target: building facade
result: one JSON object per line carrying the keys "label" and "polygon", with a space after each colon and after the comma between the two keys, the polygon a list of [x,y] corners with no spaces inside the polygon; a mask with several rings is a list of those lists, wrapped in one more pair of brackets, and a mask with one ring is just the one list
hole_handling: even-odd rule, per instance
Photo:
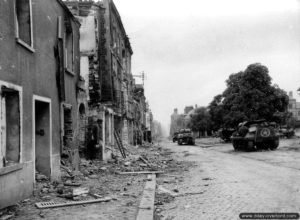
{"label": "building facade", "polygon": [[87,93],[88,113],[86,114],[87,118],[96,118],[101,121],[101,128],[102,132],[101,139],[102,146],[101,153],[101,158],[105,159],[110,157],[111,153],[118,154],[118,149],[115,142],[115,135],[119,136],[124,145],[129,145],[134,143],[134,98],[133,100],[135,85],[131,70],[131,57],[133,53],[129,40],[116,7],[112,0],[103,0],[98,2],[90,1],[65,1],[68,7],[81,24],[80,32],[81,74],[85,81],[85,89]]}
{"label": "building facade", "polygon": [[0,1],[0,96],[1,100],[0,109],[1,136],[0,155],[0,209],[32,195],[36,172],[42,174],[53,180],[60,179],[60,167],[62,155],[72,165],[74,169],[78,168],[78,149],[74,143],[78,130],[77,120],[78,114],[78,105],[77,101],[79,81],[79,24],[61,0],[52,1],[46,0],[25,0],[21,1],[14,0],[10,1]]}
{"label": "building facade", "polygon": [[293,117],[296,121],[300,122],[300,102],[297,102],[295,98],[293,96],[293,92],[289,92],[289,99],[288,112],[291,112]]}
{"label": "building facade", "polygon": [[178,114],[178,110],[179,109],[175,108],[173,114],[171,116],[170,133],[170,137],[171,137],[175,134],[174,133],[179,131],[180,129],[185,128],[185,122],[183,114]]}

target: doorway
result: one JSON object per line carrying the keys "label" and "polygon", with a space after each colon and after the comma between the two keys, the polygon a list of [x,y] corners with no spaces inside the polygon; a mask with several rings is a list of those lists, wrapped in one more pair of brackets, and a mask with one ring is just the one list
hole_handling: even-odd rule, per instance
{"label": "doorway", "polygon": [[50,108],[51,110],[51,105],[50,101],[43,100],[34,98],[34,116],[33,114],[34,119],[33,128],[34,128],[33,133],[34,137],[35,155],[35,170],[40,173],[48,177],[52,176],[51,175],[51,136],[52,138],[51,129],[51,115]]}

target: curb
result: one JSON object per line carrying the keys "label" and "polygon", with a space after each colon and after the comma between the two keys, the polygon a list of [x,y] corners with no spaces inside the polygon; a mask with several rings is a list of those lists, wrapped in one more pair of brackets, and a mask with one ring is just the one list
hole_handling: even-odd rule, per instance
{"label": "curb", "polygon": [[138,212],[136,220],[153,220],[154,210],[155,191],[156,189],[156,176],[155,174],[151,174],[151,180],[146,182],[146,184],[144,189],[142,198],[140,203]]}

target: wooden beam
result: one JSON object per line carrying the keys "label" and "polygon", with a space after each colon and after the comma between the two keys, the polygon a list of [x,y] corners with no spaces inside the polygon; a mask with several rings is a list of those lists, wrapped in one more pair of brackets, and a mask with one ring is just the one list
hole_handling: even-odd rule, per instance
{"label": "wooden beam", "polygon": [[116,172],[121,175],[136,174],[136,175],[139,174],[160,174],[165,172],[163,171],[138,171],[134,172]]}

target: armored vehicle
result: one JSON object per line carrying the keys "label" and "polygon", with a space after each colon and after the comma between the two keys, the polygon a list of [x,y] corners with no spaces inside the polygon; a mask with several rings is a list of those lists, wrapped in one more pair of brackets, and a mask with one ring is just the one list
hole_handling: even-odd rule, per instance
{"label": "armored vehicle", "polygon": [[261,149],[267,149],[274,150],[278,147],[279,143],[279,135],[277,127],[275,122],[268,122],[262,119],[262,120],[251,121],[247,121],[239,124],[237,131],[235,131],[231,137],[232,142],[235,150],[242,150],[251,151]]}
{"label": "armored vehicle", "polygon": [[291,138],[295,135],[295,132],[293,128],[282,127],[279,129],[279,133],[280,137]]}
{"label": "armored vehicle", "polygon": [[193,136],[192,131],[189,129],[181,129],[178,134],[177,137],[178,146],[179,145],[181,145],[185,143],[186,144],[193,145],[195,144],[195,140]]}
{"label": "armored vehicle", "polygon": [[174,132],[172,139],[173,142],[176,142],[177,141],[178,133],[179,132]]}
{"label": "armored vehicle", "polygon": [[222,128],[218,130],[218,135],[222,140],[226,142],[230,142],[231,141],[231,137],[235,130],[236,129],[230,128]]}

